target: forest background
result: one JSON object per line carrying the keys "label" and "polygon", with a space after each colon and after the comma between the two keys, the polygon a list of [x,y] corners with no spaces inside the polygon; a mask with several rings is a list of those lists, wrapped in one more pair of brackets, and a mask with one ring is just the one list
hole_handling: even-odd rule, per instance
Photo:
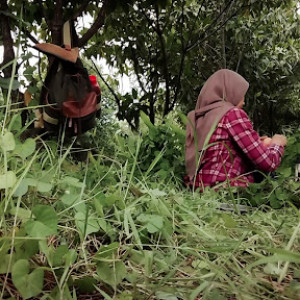
{"label": "forest background", "polygon": [[[188,0],[88,1],[16,1],[0,0],[0,33],[3,56],[0,65],[1,108],[0,213],[0,272],[1,298],[14,299],[35,297],[45,299],[144,299],[298,299],[300,285],[299,263],[299,186],[293,170],[300,152],[299,112],[300,40],[298,1],[229,0],[225,1]],[[261,134],[283,133],[289,135],[289,144],[275,179],[268,176],[261,184],[253,184],[245,191],[228,190],[216,191],[209,189],[202,194],[185,190],[182,183],[184,172],[184,126],[186,113],[193,108],[203,83],[212,73],[221,68],[229,68],[242,74],[250,84],[245,109]],[[48,64],[46,57],[32,50],[32,46],[43,41],[62,45],[62,27],[65,21],[71,21],[73,45],[81,48],[81,56],[90,74],[96,74],[102,89],[102,114],[97,126],[86,138],[93,143],[85,163],[77,163],[70,154],[79,150],[55,141],[42,141],[42,147],[37,148],[38,139],[29,138],[20,142],[22,101],[30,96],[28,123],[34,119],[32,109],[36,107]],[[129,76],[133,86],[124,93],[119,88],[119,77]],[[252,208],[245,216],[234,205],[239,202],[250,204]],[[115,72],[108,74],[97,64],[101,59]],[[223,205],[234,203],[233,213],[222,209]],[[92,24],[85,24],[87,18]]]}

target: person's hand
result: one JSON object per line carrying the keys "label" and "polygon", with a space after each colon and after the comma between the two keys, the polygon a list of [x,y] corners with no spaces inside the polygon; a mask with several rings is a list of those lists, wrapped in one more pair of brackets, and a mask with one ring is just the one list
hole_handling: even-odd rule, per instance
{"label": "person's hand", "polygon": [[276,134],[272,137],[271,142],[272,144],[276,144],[278,145],[285,146],[287,143],[287,138],[283,135]]}
{"label": "person's hand", "polygon": [[260,136],[260,139],[264,146],[269,147],[271,145],[272,141],[272,139],[270,137],[266,136],[262,136],[261,138]]}

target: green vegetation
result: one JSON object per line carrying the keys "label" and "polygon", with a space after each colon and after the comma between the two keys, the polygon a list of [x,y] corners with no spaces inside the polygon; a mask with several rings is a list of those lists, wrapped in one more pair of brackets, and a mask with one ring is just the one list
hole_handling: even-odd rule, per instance
{"label": "green vegetation", "polygon": [[[86,299],[92,295],[99,299],[298,299],[300,284],[299,268],[300,264],[299,245],[300,215],[298,210],[299,202],[300,182],[295,182],[290,168],[299,152],[300,132],[290,138],[290,143],[277,180],[268,179],[258,186],[253,184],[246,192],[222,190],[217,192],[209,188],[203,194],[188,192],[181,183],[183,157],[182,129],[172,121],[154,127],[146,116],[142,115],[142,134],[137,134],[119,129],[114,138],[115,152],[114,156],[107,156],[105,147],[99,148],[97,154],[89,153],[86,163],[74,163],[70,154],[74,149],[60,145],[55,141],[42,142],[30,138],[22,143],[18,140],[21,130],[19,116],[15,114],[3,131],[0,142],[1,148],[1,219],[0,258],[1,298],[8,299],[22,295],[23,299],[34,297],[45,299]],[[223,204],[247,203],[247,197],[253,205],[248,213],[221,210]]]}
{"label": "green vegetation", "polygon": [[[300,154],[299,106],[300,51],[298,1],[250,1],[236,0],[222,1],[168,0],[38,1],[0,0],[0,43],[5,50],[0,67],[0,299],[75,299],[154,300],[299,299],[300,291],[300,182],[294,177],[294,166]],[[239,71],[250,83],[246,108],[257,129],[268,134],[283,130],[290,137],[282,163],[274,176],[268,175],[260,184],[253,184],[245,190],[231,189],[206,189],[202,194],[184,188],[184,114],[193,107],[202,84],[215,70],[223,67]],[[76,29],[77,45],[85,48],[86,67],[101,80],[103,111],[97,127],[85,137],[91,145],[84,163],[74,160],[83,149],[77,148],[77,143],[35,138],[19,139],[34,117],[30,109],[38,104],[39,93],[47,67],[45,57],[41,57],[38,64],[32,65],[31,44],[38,42],[60,43],[62,24],[73,17]],[[27,87],[33,98],[29,108],[29,121],[22,127],[17,89],[27,84],[15,74],[21,73],[29,83]],[[132,75],[136,83],[130,92],[120,93],[115,75]],[[104,58],[119,74],[105,74],[100,68],[87,61],[91,58]],[[85,23],[81,30],[76,25],[83,12],[95,20],[96,28]],[[241,211],[239,205],[247,205],[248,212]],[[18,50],[13,48],[15,35]]]}
{"label": "green vegetation", "polygon": [[[30,83],[27,88],[37,101],[41,86],[41,82],[47,66],[44,55],[39,58],[39,64],[33,64],[29,58],[37,55],[31,47],[36,43],[49,42],[62,46],[62,27],[64,22],[72,20],[72,28],[73,46],[83,48],[82,55],[95,60],[101,58],[116,70],[116,74],[100,72],[102,77],[114,93],[113,99],[116,106],[118,119],[127,121],[133,129],[137,129],[140,111],[147,114],[153,124],[158,123],[177,108],[186,113],[193,108],[199,92],[204,82],[212,73],[221,68],[228,68],[238,72],[250,82],[250,88],[246,96],[247,111],[257,128],[264,133],[271,134],[282,130],[282,126],[299,126],[299,86],[300,78],[299,55],[300,48],[299,5],[298,0],[225,0],[215,1],[201,0],[99,0],[71,1],[33,0],[27,1],[28,5],[19,0],[1,0],[0,5],[1,20],[0,43],[5,49],[1,68],[18,56],[14,47],[14,36],[18,36],[18,42],[25,58],[16,65],[17,70],[24,69],[23,74]],[[117,88],[119,74],[131,76],[134,88],[129,92],[120,93]],[[4,78],[0,78],[1,85],[6,84],[12,73],[12,65],[3,69]]]}

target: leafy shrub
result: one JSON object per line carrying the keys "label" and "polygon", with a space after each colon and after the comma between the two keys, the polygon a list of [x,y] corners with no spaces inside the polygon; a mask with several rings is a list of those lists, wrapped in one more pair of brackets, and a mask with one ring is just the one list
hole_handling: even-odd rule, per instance
{"label": "leafy shrub", "polygon": [[169,117],[164,123],[154,126],[150,121],[146,115],[142,111],[141,116],[143,121],[147,127],[149,133],[144,133],[144,134],[139,155],[140,169],[144,172],[149,172],[149,168],[151,168],[153,173],[157,174],[161,178],[169,178],[171,173],[172,174],[180,178],[183,174],[184,170],[184,151],[185,133],[183,129],[171,119]]}
{"label": "leafy shrub", "polygon": [[145,114],[141,111],[141,120],[144,121],[140,125],[140,134],[129,132],[122,136],[117,137],[119,151],[119,155],[131,165],[136,161],[137,166],[135,176],[142,178],[148,178],[149,174],[153,178],[167,182],[172,178],[180,181],[184,174],[184,151],[185,131],[169,117],[163,124],[153,125]]}
{"label": "leafy shrub", "polygon": [[247,190],[242,192],[242,193],[252,205],[260,205],[267,204],[274,208],[278,208],[291,203],[300,208],[300,201],[299,197],[300,189],[300,183],[299,178],[295,178],[294,168],[298,158],[300,157],[300,128],[294,134],[288,137],[288,143],[285,149],[281,164],[277,170],[273,173],[268,175],[264,175],[265,179],[261,183],[251,184]]}
{"label": "leafy shrub", "polygon": [[249,201],[256,205],[266,203],[282,209],[262,211],[256,208],[245,216],[221,211],[221,203],[241,200],[242,196],[231,198],[228,190],[207,189],[201,194],[191,192],[172,183],[183,173],[184,157],[184,131],[170,119],[164,123],[154,126],[142,115],[141,134],[135,134],[119,130],[106,136],[114,146],[115,153],[103,153],[105,139],[100,142],[98,154],[89,153],[89,159],[86,163],[76,164],[69,158],[70,148],[62,148],[54,141],[47,141],[39,151],[35,151],[35,142],[31,138],[22,143],[18,141],[20,125],[16,116],[0,137],[0,164],[2,172],[0,179],[1,212],[0,217],[0,277],[4,283],[0,299],[20,294],[25,299],[36,298],[70,299],[92,294],[100,299],[140,299],[155,297],[159,299],[198,299],[199,295],[205,299],[238,297],[242,298],[245,293],[259,299],[267,277],[272,282],[264,291],[266,297],[298,299],[298,288],[291,286],[281,294],[271,288],[272,284],[280,282],[285,276],[298,278],[299,262],[297,233],[299,229],[299,213],[285,204],[291,201],[296,202],[299,194],[299,183],[294,181],[292,169],[299,143],[299,131],[291,138],[276,181],[268,177],[262,184],[251,185],[247,191]]}

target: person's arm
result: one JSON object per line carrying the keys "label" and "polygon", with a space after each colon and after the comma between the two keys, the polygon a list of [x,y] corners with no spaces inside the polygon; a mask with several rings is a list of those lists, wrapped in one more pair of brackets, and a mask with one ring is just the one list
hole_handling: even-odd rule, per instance
{"label": "person's arm", "polygon": [[278,138],[272,139],[271,145],[267,147],[263,145],[257,132],[253,128],[252,124],[247,115],[243,110],[238,108],[233,108],[227,115],[227,129],[230,135],[253,164],[259,169],[263,171],[270,172],[275,170],[279,166],[284,150],[284,144],[282,139]]}

